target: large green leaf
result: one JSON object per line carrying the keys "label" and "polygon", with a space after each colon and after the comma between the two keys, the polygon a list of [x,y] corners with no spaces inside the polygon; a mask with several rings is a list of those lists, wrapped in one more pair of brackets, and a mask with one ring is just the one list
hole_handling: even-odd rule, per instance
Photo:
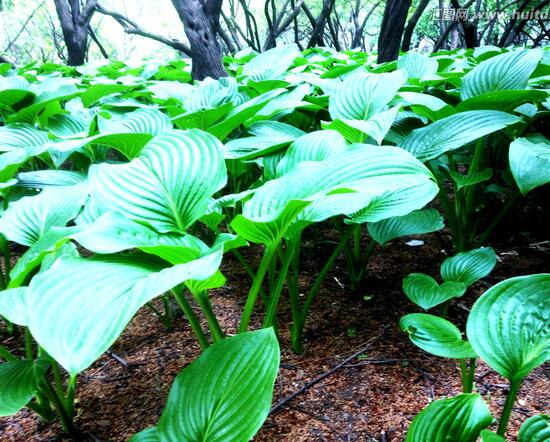
{"label": "large green leaf", "polygon": [[37,342],[72,375],[76,375],[90,365],[111,346],[140,307],[157,296],[188,280],[204,280],[215,274],[222,259],[223,246],[217,246],[196,260],[166,268],[161,263],[138,256],[110,256],[87,259],[79,258],[61,259],[51,268],[33,278],[29,287],[27,298],[29,329]]}
{"label": "large green leaf", "polygon": [[550,440],[550,415],[546,415],[542,415],[532,416],[523,423],[518,433],[518,442],[544,442]]}
{"label": "large green leaf", "polygon": [[453,324],[445,319],[432,315],[420,313],[414,313],[403,316],[399,322],[401,330],[407,332],[412,342],[420,348],[425,351],[440,357],[462,359],[478,357],[469,343],[463,339],[459,329]]}
{"label": "large green leaf", "polygon": [[300,54],[296,44],[291,44],[274,48],[264,52],[256,56],[242,67],[242,74],[248,77],[248,80],[256,82],[278,78],[282,76]]}
{"label": "large green leaf", "polygon": [[470,285],[489,274],[496,264],[496,255],[494,251],[491,247],[482,247],[466,252],[462,252],[446,259],[442,264],[440,269],[442,278],[446,281],[462,282],[466,287]]}
{"label": "large green leaf", "polygon": [[48,368],[49,364],[42,360],[32,361],[22,360],[8,362],[0,365],[0,416],[9,416],[15,414],[23,408],[34,396],[37,389],[37,380],[45,373]]}
{"label": "large green leaf", "polygon": [[27,246],[33,245],[53,227],[63,227],[78,215],[87,197],[87,187],[85,183],[72,186],[50,187],[43,190],[36,196],[24,197],[10,204],[0,217],[0,232],[9,240]]}
{"label": "large green leaf", "polygon": [[399,89],[406,82],[406,75],[403,71],[399,70],[394,72],[385,74],[372,74],[363,72],[351,75],[345,80],[340,88],[330,96],[329,107],[329,111],[333,120],[337,119],[344,120],[367,120],[383,110],[394,97]]}
{"label": "large green leaf", "polygon": [[477,300],[470,313],[467,324],[467,335],[475,351],[487,364],[501,375],[512,381],[520,381],[532,370],[542,364],[550,358],[550,274],[537,274],[510,278],[492,287]]}
{"label": "large green leaf", "polygon": [[12,178],[21,165],[31,158],[41,154],[47,150],[48,135],[47,132],[39,130],[28,124],[11,124],[6,126],[0,127],[0,183],[8,180]]}
{"label": "large green leaf", "polygon": [[302,228],[308,223],[323,221],[333,216],[343,214],[352,216],[352,222],[373,222],[393,216],[400,216],[422,207],[430,201],[435,195],[437,188],[429,171],[411,155],[399,148],[362,145],[355,145],[350,150],[318,162],[305,162],[282,177],[268,182],[256,190],[252,198],[244,203],[242,215],[238,215],[232,223],[233,228],[247,240],[269,244],[285,235],[288,228],[294,223],[297,229]]}
{"label": "large green leaf", "polygon": [[18,325],[26,326],[28,322],[27,317],[27,307],[26,303],[27,287],[18,287],[0,291],[0,316],[1,316]]}
{"label": "large green leaf", "polygon": [[106,211],[118,211],[134,220],[147,223],[160,232],[175,232],[184,233],[188,227],[205,213],[212,195],[226,184],[227,176],[221,143],[214,136],[199,130],[194,129],[187,131],[176,131],[155,137],[144,149],[139,157],[126,164],[106,164],[95,165],[90,168],[89,176],[93,199]]}
{"label": "large green leaf", "polygon": [[48,148],[51,154],[55,157],[57,164],[61,164],[72,152],[80,151],[84,147],[90,144],[102,145],[116,149],[130,159],[137,157],[143,148],[154,136],[172,131],[172,125],[168,116],[155,109],[138,109],[117,118],[112,117],[108,119],[103,117],[98,118],[99,134],[88,137],[49,143]]}
{"label": "large green leaf", "polygon": [[302,136],[292,143],[277,166],[277,175],[281,176],[287,173],[291,170],[299,163],[307,161],[321,161],[344,152],[349,148],[344,138],[338,132],[331,130],[322,130],[308,133]]}
{"label": "large green leaf", "polygon": [[423,210],[417,210],[403,216],[390,218],[374,223],[367,223],[368,230],[373,239],[382,245],[396,238],[404,236],[429,233],[443,229],[444,225],[444,219],[436,209],[427,209]]}
{"label": "large green leaf", "polygon": [[500,90],[521,89],[525,89],[530,76],[537,66],[542,56],[542,51],[537,49],[530,50],[517,50],[493,57],[484,61],[466,75],[463,79],[460,93],[463,100],[486,93]]}
{"label": "large green leaf", "polygon": [[[178,375],[169,394],[166,407],[156,428],[157,440],[162,442],[191,441],[226,442],[247,442],[256,434],[268,415],[271,403],[274,383],[279,368],[279,345],[272,329],[266,329],[241,334],[221,341],[206,349],[200,357]],[[133,442],[145,440],[140,435],[131,439]],[[147,430],[151,435],[151,428]]]}
{"label": "large green leaf", "polygon": [[0,109],[3,107],[10,108],[16,104],[26,99],[33,97],[34,93],[30,90],[30,86],[28,82],[24,77],[20,76],[4,77],[0,76]]}
{"label": "large green leaf", "polygon": [[415,417],[407,433],[406,442],[448,442],[452,441],[469,442],[475,442],[481,431],[492,423],[492,416],[482,397],[478,394],[462,394],[449,399],[443,399],[433,402]]}
{"label": "large green leaf", "polygon": [[510,90],[490,92],[477,96],[472,97],[458,104],[456,109],[460,112],[469,110],[484,109],[490,109],[499,110],[507,112],[511,112],[519,106],[528,102],[536,102],[543,101],[548,95],[546,91],[536,90],[522,89],[524,90]]}
{"label": "large green leaf", "polygon": [[415,130],[402,142],[400,146],[412,153],[421,161],[427,161],[438,157],[446,152],[459,148],[479,138],[521,121],[519,117],[499,111],[489,110],[478,110],[458,113],[437,121],[425,127]]}
{"label": "large green leaf", "polygon": [[423,79],[428,78],[437,72],[438,68],[437,60],[417,52],[410,52],[399,58],[397,65],[398,69],[403,69],[407,74],[409,78],[416,79]]}
{"label": "large green leaf", "polygon": [[261,121],[253,124],[248,130],[251,136],[247,137],[237,138],[226,143],[225,148],[225,155],[226,159],[231,159],[250,160],[262,156],[272,154],[285,147],[306,133],[288,124],[282,123],[275,121]]}
{"label": "large green leaf", "polygon": [[465,292],[467,287],[463,283],[456,281],[446,281],[439,285],[431,276],[420,273],[410,273],[403,281],[403,291],[410,300],[425,310],[428,310],[455,297],[461,297]]}
{"label": "large green leaf", "polygon": [[515,180],[520,190],[524,195],[535,188],[550,182],[550,142],[542,136],[530,138],[519,138],[510,144],[509,155],[509,161],[511,170]]}

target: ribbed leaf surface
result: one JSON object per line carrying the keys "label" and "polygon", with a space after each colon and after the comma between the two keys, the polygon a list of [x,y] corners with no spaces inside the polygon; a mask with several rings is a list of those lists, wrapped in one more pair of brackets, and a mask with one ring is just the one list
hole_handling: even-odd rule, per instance
{"label": "ribbed leaf surface", "polygon": [[111,346],[140,307],[155,297],[190,279],[207,279],[215,273],[221,261],[223,247],[217,247],[201,258],[187,263],[165,268],[147,259],[140,259],[136,256],[117,256],[88,259],[78,258],[60,260],[50,269],[34,277],[30,285],[27,298],[29,327],[36,341],[71,374],[76,375],[90,365]]}
{"label": "ribbed leaf surface", "polygon": [[440,285],[430,276],[422,273],[410,273],[403,281],[403,291],[410,300],[424,309],[427,310],[453,298],[462,296],[466,290],[466,285],[460,282],[450,281],[446,281]]}
{"label": "ribbed leaf surface", "polygon": [[511,170],[515,180],[520,190],[524,195],[535,188],[550,182],[550,142],[545,138],[540,136],[531,138],[520,138],[511,143],[509,151],[509,161]]}
{"label": "ribbed leaf surface", "polygon": [[211,196],[225,185],[227,177],[221,143],[213,136],[198,130],[178,131],[155,137],[144,149],[139,157],[126,164],[105,164],[95,165],[90,168],[89,176],[93,198],[105,211],[118,211],[134,220],[147,223],[160,232],[177,232],[182,233],[207,210]]}
{"label": "ribbed leaf surface", "polygon": [[460,91],[463,100],[489,92],[513,89],[525,89],[530,76],[537,66],[542,56],[542,51],[537,49],[530,50],[521,50],[513,51],[493,57],[484,61],[466,75],[463,79]]}
{"label": "ribbed leaf surface", "polygon": [[0,315],[15,324],[25,326],[27,325],[27,310],[26,299],[27,287],[18,287],[0,291]]}
{"label": "ribbed leaf surface", "polygon": [[452,398],[438,400],[430,404],[419,414],[414,419],[407,433],[406,442],[448,442],[452,441],[469,442],[475,442],[481,431],[492,423],[492,416],[482,397],[478,394],[462,394]]}
{"label": "ribbed leaf surface", "polygon": [[406,82],[406,74],[400,70],[391,73],[383,74],[372,74],[361,72],[347,77],[340,88],[335,91],[330,97],[329,104],[329,111],[332,119],[351,120],[365,120],[384,110],[387,105],[395,96],[400,87]]}
{"label": "ribbed leaf surface", "polygon": [[402,331],[407,332],[412,342],[424,351],[441,357],[461,359],[472,358],[478,357],[469,343],[463,340],[462,335],[457,327],[453,324],[445,319],[433,315],[418,313],[406,315],[402,317],[399,324]]}
{"label": "ribbed leaf surface", "polygon": [[518,442],[547,442],[550,438],[550,415],[542,415],[532,416],[523,423],[518,433]]}
{"label": "ribbed leaf surface", "polygon": [[416,79],[423,79],[431,76],[437,72],[438,68],[437,60],[416,52],[410,52],[399,58],[397,65],[398,69],[405,70],[409,78]]}
{"label": "ribbed leaf surface", "polygon": [[278,78],[282,76],[292,64],[297,57],[301,55],[299,50],[296,44],[291,44],[273,48],[258,55],[242,67],[242,74],[248,77],[249,80],[256,82]]}
{"label": "ribbed leaf surface", "polygon": [[491,247],[483,247],[466,252],[462,252],[452,257],[447,258],[442,264],[440,269],[442,278],[446,281],[462,282],[466,287],[470,285],[489,274],[496,264],[496,255],[494,251]]}
{"label": "ribbed leaf surface", "polygon": [[417,210],[403,216],[389,218],[376,223],[367,223],[368,230],[373,239],[382,245],[396,238],[404,236],[429,233],[443,229],[444,225],[444,219],[436,209],[427,209],[423,210]]}
{"label": "ribbed leaf surface", "polygon": [[521,380],[532,370],[547,361],[550,357],[550,274],[537,274],[510,278],[492,287],[477,300],[470,313],[467,324],[467,336],[477,354],[492,368],[501,375],[510,380]]}
{"label": "ribbed leaf surface", "polygon": [[160,419],[157,430],[160,441],[178,442],[182,441],[235,442],[247,442],[252,438],[261,426],[268,414],[271,403],[273,388],[279,365],[279,348],[277,340],[271,328],[238,335],[225,339],[206,349],[200,357],[178,375],[171,389],[165,409]]}
{"label": "ribbed leaf surface", "polygon": [[37,388],[37,378],[43,375],[47,369],[49,364],[41,360],[35,361],[19,360],[0,364],[0,416],[9,416],[15,414],[20,410],[33,398]]}
{"label": "ribbed leaf surface", "polygon": [[401,143],[401,147],[412,153],[420,160],[424,162],[438,157],[444,153],[461,147],[479,138],[521,121],[518,117],[499,111],[484,110],[480,111],[474,111],[462,112],[437,121],[425,127],[415,130]]}

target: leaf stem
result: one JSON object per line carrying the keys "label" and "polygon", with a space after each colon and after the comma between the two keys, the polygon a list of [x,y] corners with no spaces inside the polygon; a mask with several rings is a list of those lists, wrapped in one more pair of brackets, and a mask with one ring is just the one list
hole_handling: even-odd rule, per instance
{"label": "leaf stem", "polygon": [[210,345],[202,328],[199,320],[183,293],[181,287],[172,290],[172,293],[180,307],[181,307],[188,321],[200,344],[203,349],[207,348]]}
{"label": "leaf stem", "polygon": [[510,389],[507,396],[501,416],[497,432],[500,436],[504,437],[506,432],[507,427],[515,400],[516,400],[517,394],[522,383],[522,379],[517,380],[511,380]]}

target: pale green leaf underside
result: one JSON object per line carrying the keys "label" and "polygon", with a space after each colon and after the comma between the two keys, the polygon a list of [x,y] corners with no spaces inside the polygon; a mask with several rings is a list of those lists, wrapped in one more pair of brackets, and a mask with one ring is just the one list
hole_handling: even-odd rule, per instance
{"label": "pale green leaf underside", "polygon": [[550,182],[550,142],[542,136],[534,138],[520,138],[511,143],[509,151],[509,157],[510,167],[514,178],[521,192],[525,195],[530,191],[540,186]]}

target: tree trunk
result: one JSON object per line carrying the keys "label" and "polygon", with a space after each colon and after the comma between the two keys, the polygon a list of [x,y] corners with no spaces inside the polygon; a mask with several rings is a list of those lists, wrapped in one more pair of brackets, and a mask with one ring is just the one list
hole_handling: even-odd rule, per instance
{"label": "tree trunk", "polygon": [[[505,47],[513,44],[515,39],[523,30],[528,22],[528,19],[521,19],[517,25],[515,25],[516,20],[512,19],[510,24],[502,36],[499,42],[499,47]],[[540,11],[547,7],[550,3],[550,0],[545,0],[540,2],[531,10],[529,12],[536,13],[534,12]],[[530,2],[522,8],[522,12],[524,12]]]}
{"label": "tree trunk", "polygon": [[228,75],[223,65],[221,45],[220,47],[216,37],[219,29],[219,19],[221,8],[222,0],[171,0],[180,18],[184,25],[185,32],[189,41],[192,63],[192,77],[196,80],[202,80],[207,77],[211,77],[217,79]]}
{"label": "tree trunk", "polygon": [[324,41],[323,37],[326,23],[335,4],[335,0],[324,0],[322,9],[317,19],[314,27],[312,31],[312,36],[309,42],[308,47],[309,48],[316,46],[324,46]]}
{"label": "tree trunk", "polygon": [[405,52],[409,51],[414,30],[420,18],[431,0],[420,0],[416,9],[406,26],[403,34],[402,51]]}
{"label": "tree trunk", "polygon": [[85,60],[88,46],[88,27],[97,4],[97,0],[87,0],[82,12],[80,5],[80,0],[54,0],[57,13],[59,18],[68,55],[67,63],[72,66],[78,66],[83,64]]}
{"label": "tree trunk", "polygon": [[392,61],[398,58],[401,41],[407,16],[412,0],[387,0],[386,3],[378,43],[378,63]]}

